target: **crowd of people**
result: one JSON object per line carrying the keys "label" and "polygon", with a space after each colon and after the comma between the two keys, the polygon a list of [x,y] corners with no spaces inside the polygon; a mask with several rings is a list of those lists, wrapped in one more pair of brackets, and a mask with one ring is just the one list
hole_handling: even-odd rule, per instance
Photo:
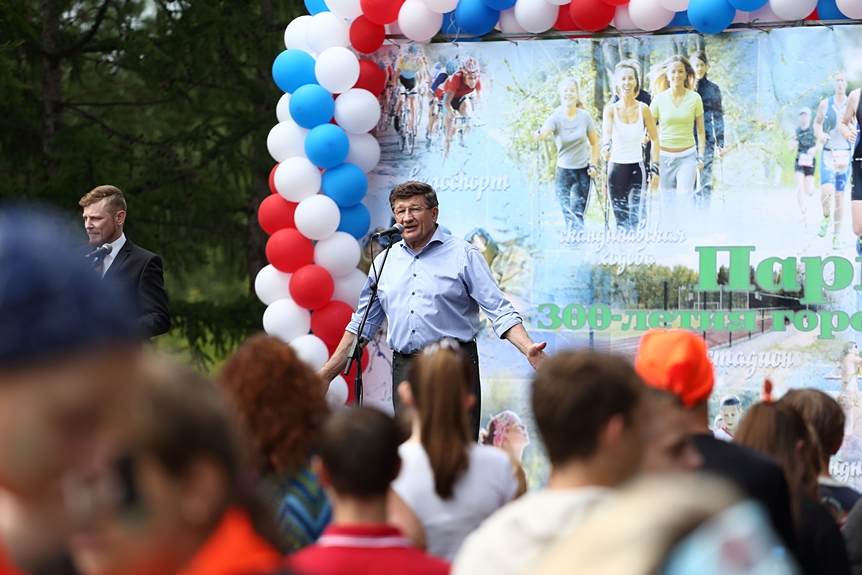
{"label": "crowd of people", "polygon": [[[134,305],[58,232],[62,224],[44,213],[0,210],[0,573],[108,575],[423,574],[712,574],[839,575],[862,572],[862,494],[830,477],[827,464],[843,442],[845,414],[830,395],[811,389],[792,390],[776,400],[766,384],[763,399],[736,422],[732,402],[722,400],[725,438],[715,437],[707,409],[715,378],[703,338],[687,330],[654,329],[642,336],[634,365],[617,356],[570,349],[545,357],[542,344],[530,344],[536,374],[529,391],[532,415],[551,467],[546,486],[528,485],[519,457],[530,439],[517,415],[503,411],[478,434],[475,348],[446,336],[427,341],[407,358],[394,387],[408,430],[382,410],[327,406],[325,369],[315,373],[287,344],[266,335],[252,336],[235,351],[212,380],[141,345],[148,333]],[[393,190],[395,217],[412,225],[405,233],[406,251],[438,233],[420,219],[428,209],[410,211],[422,198],[411,185]]]}

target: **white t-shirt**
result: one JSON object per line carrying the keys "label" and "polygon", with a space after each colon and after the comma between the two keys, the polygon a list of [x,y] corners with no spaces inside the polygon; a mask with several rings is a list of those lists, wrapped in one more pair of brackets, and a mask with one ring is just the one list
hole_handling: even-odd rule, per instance
{"label": "white t-shirt", "polygon": [[574,532],[583,522],[588,513],[600,502],[610,497],[613,491],[604,487],[587,487],[574,489],[546,489],[526,495],[496,512],[465,540],[453,562],[451,575],[527,575],[542,551],[557,540]]}
{"label": "white t-shirt", "polygon": [[477,528],[483,520],[496,510],[513,499],[517,492],[518,484],[513,466],[508,455],[500,449],[491,446],[477,445],[469,446],[469,466],[466,472],[454,483],[452,499],[443,500],[436,494],[433,474],[427,454],[419,442],[407,442],[398,447],[402,462],[400,474],[392,484],[393,490],[415,514],[425,530],[428,552],[451,561],[466,536]]}

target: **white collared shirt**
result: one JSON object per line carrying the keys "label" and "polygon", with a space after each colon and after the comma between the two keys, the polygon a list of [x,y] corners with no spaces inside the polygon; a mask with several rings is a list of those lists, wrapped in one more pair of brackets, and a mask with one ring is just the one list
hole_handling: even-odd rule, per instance
{"label": "white collared shirt", "polygon": [[103,277],[110,267],[118,254],[126,242],[126,238],[123,232],[117,240],[111,243],[112,249],[110,253],[103,257],[102,276]]}

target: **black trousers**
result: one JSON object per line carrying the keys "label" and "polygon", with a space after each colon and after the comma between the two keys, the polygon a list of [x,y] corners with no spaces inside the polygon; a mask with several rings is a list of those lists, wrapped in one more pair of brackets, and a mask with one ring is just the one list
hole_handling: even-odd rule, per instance
{"label": "black trousers", "polygon": [[[477,346],[475,341],[460,344],[461,349],[474,365],[473,375],[472,390],[476,397],[476,401],[470,415],[470,427],[474,440],[478,440],[480,424],[481,408],[481,390],[479,368],[479,360]],[[393,351],[392,374],[392,392],[393,402],[396,418],[403,418],[405,407],[398,396],[397,388],[400,383],[408,379],[409,367],[415,354],[403,354]]]}

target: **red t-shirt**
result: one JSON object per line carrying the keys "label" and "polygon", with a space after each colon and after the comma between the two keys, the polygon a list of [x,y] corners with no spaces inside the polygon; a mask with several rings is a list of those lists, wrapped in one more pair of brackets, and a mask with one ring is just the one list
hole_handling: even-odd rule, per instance
{"label": "red t-shirt", "polygon": [[301,575],[340,575],[346,573],[353,575],[378,575],[382,573],[389,575],[447,575],[450,570],[449,564],[420,550],[396,528],[381,524],[343,526],[333,525],[327,526],[318,541],[287,558],[287,566]]}
{"label": "red t-shirt", "polygon": [[463,70],[459,70],[449,78],[437,91],[439,94],[434,93],[439,97],[449,91],[454,91],[453,99],[460,98],[474,91],[479,92],[481,89],[481,79],[478,77],[474,88],[468,87],[463,77]]}

